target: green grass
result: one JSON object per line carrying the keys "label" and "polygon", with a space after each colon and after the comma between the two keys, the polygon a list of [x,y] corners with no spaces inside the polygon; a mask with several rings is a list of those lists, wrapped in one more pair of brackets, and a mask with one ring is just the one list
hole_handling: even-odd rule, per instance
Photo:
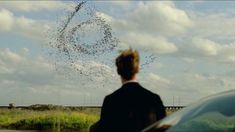
{"label": "green grass", "polygon": [[[87,131],[87,128],[92,124],[96,122],[99,118],[100,109],[94,109],[86,108],[73,110],[58,108],[49,109],[47,105],[44,109],[44,107],[40,106],[41,107],[34,110],[31,108],[30,110],[10,109],[0,109],[0,129],[10,129],[31,130],[36,130],[59,131]],[[175,111],[167,111],[167,115],[168,115],[174,112]]]}
{"label": "green grass", "polygon": [[99,115],[91,114],[86,114],[81,112],[71,111],[58,110],[42,111],[24,110],[12,109],[14,110],[2,109],[0,111],[0,128],[3,129],[19,129],[36,130],[40,130],[61,131],[75,131],[83,130],[87,129],[90,125],[94,123],[99,119]]}

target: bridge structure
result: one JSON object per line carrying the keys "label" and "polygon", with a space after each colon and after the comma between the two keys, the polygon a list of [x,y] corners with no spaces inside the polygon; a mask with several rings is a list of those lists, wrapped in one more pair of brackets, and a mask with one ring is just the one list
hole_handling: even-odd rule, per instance
{"label": "bridge structure", "polygon": [[165,109],[168,110],[179,110],[185,107],[186,106],[165,106]]}

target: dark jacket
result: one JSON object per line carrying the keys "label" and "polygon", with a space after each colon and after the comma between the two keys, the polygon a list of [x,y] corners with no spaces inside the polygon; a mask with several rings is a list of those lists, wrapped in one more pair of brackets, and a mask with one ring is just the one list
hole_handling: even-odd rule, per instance
{"label": "dark jacket", "polygon": [[144,88],[138,83],[134,82],[125,83],[122,87],[111,94],[105,97],[102,108],[101,113],[101,117],[99,121],[97,123],[90,127],[90,132],[136,132],[140,131],[149,125],[158,120],[162,119],[166,115],[164,106],[159,96],[160,95],[155,94]]}

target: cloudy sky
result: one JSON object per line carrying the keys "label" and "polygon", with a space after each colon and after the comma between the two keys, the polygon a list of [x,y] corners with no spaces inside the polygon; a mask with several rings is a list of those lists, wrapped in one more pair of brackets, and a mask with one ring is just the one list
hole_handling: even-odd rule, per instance
{"label": "cloudy sky", "polygon": [[[157,60],[152,63],[142,71],[138,77],[140,83],[148,89],[159,94],[162,98],[165,105],[187,105],[209,95],[235,88],[235,29],[235,2],[231,1],[190,1],[192,2],[180,1],[175,2],[151,1],[146,2],[138,1],[131,2],[127,1],[94,2],[90,1],[85,3],[95,8],[96,15],[105,19],[111,26],[122,47],[132,47],[139,50],[140,52],[145,51],[157,55]],[[90,62],[94,69],[101,67],[106,67],[102,71],[108,76],[98,76],[92,81],[88,81],[75,72],[70,72],[68,76],[65,71],[59,72],[55,67],[54,62],[50,60],[46,50],[51,29],[55,28],[59,20],[65,17],[66,12],[72,11],[76,2],[50,1],[49,2],[41,1],[32,2],[28,1],[0,1],[0,105],[7,105],[12,102],[18,105],[27,105],[40,103],[70,105],[100,105],[104,97],[108,94],[119,88],[121,84],[114,68],[98,62],[94,60]],[[85,71],[88,66],[83,66]]]}

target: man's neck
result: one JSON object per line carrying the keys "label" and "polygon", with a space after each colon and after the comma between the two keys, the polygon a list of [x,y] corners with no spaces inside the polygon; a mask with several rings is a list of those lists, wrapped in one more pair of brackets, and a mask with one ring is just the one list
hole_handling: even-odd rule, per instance
{"label": "man's neck", "polygon": [[130,82],[137,82],[137,80],[135,76],[134,78],[133,78],[129,80],[127,80],[122,78],[121,81],[122,81],[122,85],[123,85]]}

